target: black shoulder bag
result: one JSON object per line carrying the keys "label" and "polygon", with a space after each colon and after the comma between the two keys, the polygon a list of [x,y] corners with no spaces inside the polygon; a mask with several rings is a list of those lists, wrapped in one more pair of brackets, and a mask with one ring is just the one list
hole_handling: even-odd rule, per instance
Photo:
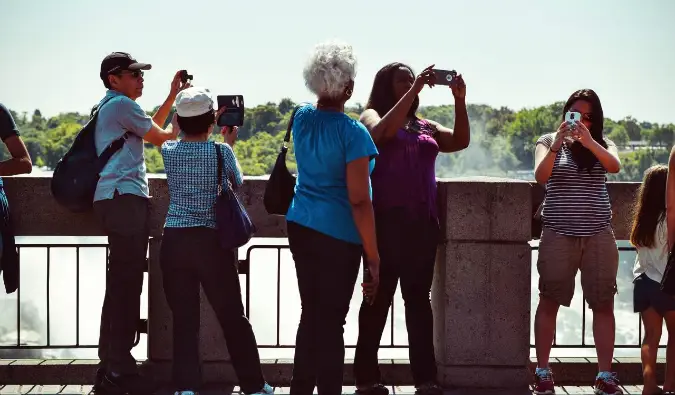
{"label": "black shoulder bag", "polygon": [[275,215],[286,215],[294,196],[294,191],[296,183],[296,177],[288,171],[286,164],[286,156],[291,135],[291,131],[296,113],[300,106],[296,106],[291,114],[286,133],[282,145],[271,174],[265,188],[263,200],[264,206],[268,214]]}

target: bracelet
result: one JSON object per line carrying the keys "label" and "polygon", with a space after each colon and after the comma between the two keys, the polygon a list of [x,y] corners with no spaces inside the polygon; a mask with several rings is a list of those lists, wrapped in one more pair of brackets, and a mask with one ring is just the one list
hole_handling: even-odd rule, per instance
{"label": "bracelet", "polygon": [[549,146],[549,151],[555,153],[556,153],[561,149],[559,148],[558,150],[554,150],[550,147]]}

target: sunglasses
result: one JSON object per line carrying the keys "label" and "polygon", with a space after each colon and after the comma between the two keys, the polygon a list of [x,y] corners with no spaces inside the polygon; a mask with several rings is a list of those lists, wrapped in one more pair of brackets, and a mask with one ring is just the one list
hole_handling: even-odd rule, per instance
{"label": "sunglasses", "polygon": [[120,76],[129,75],[133,78],[137,78],[142,77],[144,76],[144,72],[141,70],[137,70],[135,71],[125,71],[117,73],[113,73],[113,75]]}

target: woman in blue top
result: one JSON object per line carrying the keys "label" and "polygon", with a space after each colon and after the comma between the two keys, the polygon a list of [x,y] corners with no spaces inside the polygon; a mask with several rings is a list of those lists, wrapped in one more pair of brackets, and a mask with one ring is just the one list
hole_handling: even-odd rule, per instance
{"label": "woman in blue top", "polygon": [[164,291],[173,316],[173,380],[177,388],[176,395],[193,395],[201,383],[199,355],[200,301],[200,284],[220,323],[242,393],[272,394],[274,390],[264,381],[256,341],[251,325],[245,315],[234,251],[221,249],[216,233],[215,207],[218,179],[218,149],[221,153],[223,173],[223,188],[228,188],[228,182],[235,188],[243,183],[242,176],[232,149],[237,137],[236,129],[223,128],[226,144],[208,141],[218,115],[214,114],[211,92],[203,88],[191,87],[180,92],[176,99],[176,114],[173,128],[179,128],[185,136],[179,141],[169,141],[163,144],[162,151],[170,197],[160,254]]}
{"label": "woman in blue top", "polygon": [[374,217],[371,199],[370,176],[378,150],[364,125],[344,114],[344,104],[352,95],[357,62],[350,45],[339,43],[323,43],[315,48],[303,70],[306,87],[317,96],[316,104],[303,106],[296,112],[292,132],[298,175],[294,197],[286,216],[290,249],[295,263],[302,309],[296,340],[294,367],[290,391],[291,395],[311,395],[316,385],[319,395],[338,395],[342,390],[344,355],[343,329],[363,255],[372,279],[363,284],[365,294],[373,299],[379,276],[379,256],[376,243]]}

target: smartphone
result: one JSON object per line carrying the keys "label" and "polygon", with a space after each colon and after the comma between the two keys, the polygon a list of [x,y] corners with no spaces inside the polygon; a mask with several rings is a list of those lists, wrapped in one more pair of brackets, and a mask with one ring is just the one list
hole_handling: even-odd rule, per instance
{"label": "smartphone", "polygon": [[445,85],[449,86],[454,79],[458,74],[455,70],[451,70],[431,69],[434,73],[436,78],[435,83],[437,85]]}
{"label": "smartphone", "polygon": [[[363,273],[363,283],[368,284],[372,282],[372,276],[369,269],[368,270],[367,264],[364,268]],[[372,304],[372,301],[369,296],[365,295],[364,296],[364,297],[368,303]]]}
{"label": "smartphone", "polygon": [[565,115],[565,121],[571,124],[573,124],[577,122],[581,122],[581,114],[578,112],[568,111]]}
{"label": "smartphone", "polygon": [[181,70],[180,73],[180,77],[183,84],[184,84],[189,80],[193,80],[193,75],[188,74],[187,70]]}
{"label": "smartphone", "polygon": [[244,118],[245,112],[243,95],[221,95],[217,96],[218,110],[226,106],[226,110],[221,114],[217,121],[217,125],[221,127],[226,126],[242,126],[244,122]]}

